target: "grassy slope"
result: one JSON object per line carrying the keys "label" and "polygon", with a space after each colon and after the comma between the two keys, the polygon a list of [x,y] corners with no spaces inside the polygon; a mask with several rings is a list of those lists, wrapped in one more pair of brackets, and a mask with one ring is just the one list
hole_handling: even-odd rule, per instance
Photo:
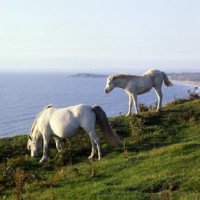
{"label": "grassy slope", "polygon": [[115,117],[109,119],[113,128],[120,136],[124,138],[124,147],[121,149],[113,149],[109,147],[102,141],[103,149],[105,153],[105,157],[99,162],[97,159],[89,160],[85,157],[89,155],[90,149],[90,142],[88,137],[84,134],[70,141],[63,140],[64,153],[61,155],[56,153],[55,144],[51,143],[50,157],[49,162],[44,164],[38,163],[39,159],[31,159],[29,154],[26,150],[26,146],[27,136],[22,136],[0,140],[1,156],[1,171],[0,198],[4,196],[7,199],[20,199],[21,195],[25,199],[128,199],[200,199],[200,116],[200,99],[189,101],[177,100],[165,106],[159,115],[154,112],[144,112],[137,116],[135,115],[127,118],[123,116]]}

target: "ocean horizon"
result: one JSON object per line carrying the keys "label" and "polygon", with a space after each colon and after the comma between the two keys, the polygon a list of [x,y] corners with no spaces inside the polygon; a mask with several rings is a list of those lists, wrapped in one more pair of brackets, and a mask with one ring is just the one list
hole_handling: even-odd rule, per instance
{"label": "ocean horizon", "polygon": [[[1,95],[0,102],[0,138],[4,137],[8,137],[21,134],[29,134],[33,122],[38,113],[47,105],[51,104],[56,107],[67,107],[79,104],[86,104],[91,106],[96,104],[102,107],[102,108],[106,113],[108,117],[117,116],[121,113],[122,115],[126,114],[128,107],[128,96],[125,91],[119,88],[115,88],[111,93],[107,94],[104,93],[104,89],[106,84],[106,77],[93,78],[89,77],[69,77],[70,73],[2,73],[0,76],[0,91]],[[173,87],[167,88],[163,85],[162,89],[163,93],[163,100],[162,105],[172,101],[176,98],[183,98],[188,95],[187,90],[193,90],[196,85],[185,83],[172,81],[173,83]],[[157,102],[157,97],[153,89],[149,92],[138,96],[138,103],[143,103],[148,106],[153,105]],[[133,111],[134,113],[134,106]]]}

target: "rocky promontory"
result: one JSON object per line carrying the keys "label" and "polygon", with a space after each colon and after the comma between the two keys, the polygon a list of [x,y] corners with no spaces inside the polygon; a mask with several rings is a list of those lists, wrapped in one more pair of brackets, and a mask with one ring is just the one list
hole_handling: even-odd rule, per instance
{"label": "rocky promontory", "polygon": [[69,75],[69,77],[84,77],[97,78],[108,77],[108,75],[101,75],[97,74],[85,73],[76,73],[78,74]]}

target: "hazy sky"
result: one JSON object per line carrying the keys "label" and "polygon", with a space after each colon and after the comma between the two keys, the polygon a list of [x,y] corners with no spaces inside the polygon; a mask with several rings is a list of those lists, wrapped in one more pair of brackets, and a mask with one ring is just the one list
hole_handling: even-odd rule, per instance
{"label": "hazy sky", "polygon": [[151,68],[157,68],[168,72],[177,71],[200,71],[200,0],[54,0],[0,0],[0,71],[52,71],[106,73],[107,71],[120,72],[130,72],[135,73],[139,71],[145,71]]}

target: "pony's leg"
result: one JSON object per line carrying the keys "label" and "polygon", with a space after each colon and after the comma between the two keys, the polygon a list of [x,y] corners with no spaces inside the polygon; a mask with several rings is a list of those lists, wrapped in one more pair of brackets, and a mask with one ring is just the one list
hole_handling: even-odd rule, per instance
{"label": "pony's leg", "polygon": [[93,158],[95,151],[95,143],[97,146],[98,156],[98,160],[100,160],[102,158],[103,154],[102,153],[102,149],[100,144],[100,140],[95,131],[90,132],[88,133],[91,139],[92,143],[92,152],[90,157],[88,158]]}
{"label": "pony's leg", "polygon": [[49,136],[45,136],[45,133],[43,136],[43,156],[41,160],[38,162],[43,162],[47,161],[48,155],[48,148],[49,140]]}
{"label": "pony's leg", "polygon": [[126,115],[126,116],[130,116],[132,112],[132,106],[134,102],[135,111],[135,114],[138,114],[138,108],[137,99],[137,95],[133,94],[129,94],[129,109],[127,114]]}
{"label": "pony's leg", "polygon": [[156,112],[159,112],[161,110],[162,102],[163,95],[162,94],[161,87],[157,88],[154,88],[158,98],[158,103]]}
{"label": "pony's leg", "polygon": [[95,141],[94,143],[93,139],[91,139],[92,149],[91,154],[88,158],[88,159],[92,159],[94,157],[95,153]]}
{"label": "pony's leg", "polygon": [[127,111],[126,117],[131,115],[132,111],[133,98],[132,94],[128,94],[129,96],[129,106],[128,113]]}
{"label": "pony's leg", "polygon": [[135,110],[135,114],[138,114],[138,106],[137,99],[137,95],[135,95],[134,94],[133,99]]}
{"label": "pony's leg", "polygon": [[58,137],[54,137],[55,143],[56,143],[56,147],[59,153],[60,152],[62,151],[61,146],[60,139]]}

